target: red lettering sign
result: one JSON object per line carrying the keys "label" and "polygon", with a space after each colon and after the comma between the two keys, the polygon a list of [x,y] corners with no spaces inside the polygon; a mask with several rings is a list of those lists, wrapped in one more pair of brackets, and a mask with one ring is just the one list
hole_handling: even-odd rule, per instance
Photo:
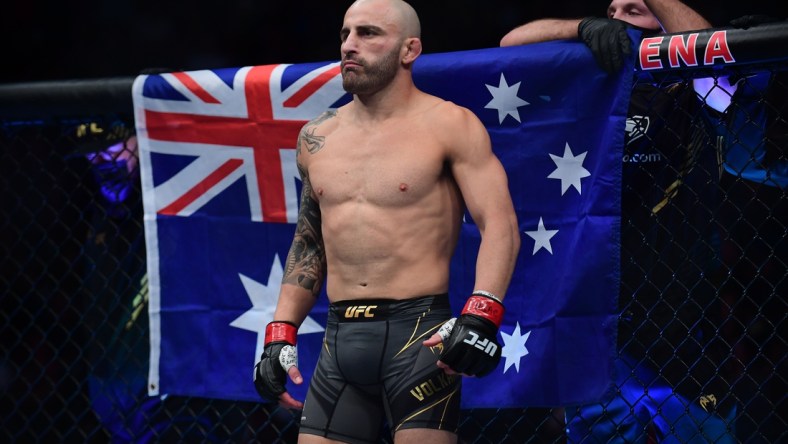
{"label": "red lettering sign", "polygon": [[642,39],[639,51],[640,65],[642,70],[658,69],[662,68],[662,63],[659,58],[659,47],[665,37],[659,36],[657,37],[650,37]]}
{"label": "red lettering sign", "polygon": [[681,35],[675,35],[670,38],[668,50],[669,62],[670,66],[674,68],[679,67],[679,57],[683,61],[686,66],[697,66],[698,62],[695,54],[696,44],[698,37],[698,33],[692,33],[687,36],[687,42],[685,43]]}
{"label": "red lettering sign", "polygon": [[727,40],[727,32],[723,30],[714,32],[710,38],[706,48],[704,59],[704,65],[713,65],[715,58],[720,58],[726,63],[734,63],[735,61],[730,51]]}

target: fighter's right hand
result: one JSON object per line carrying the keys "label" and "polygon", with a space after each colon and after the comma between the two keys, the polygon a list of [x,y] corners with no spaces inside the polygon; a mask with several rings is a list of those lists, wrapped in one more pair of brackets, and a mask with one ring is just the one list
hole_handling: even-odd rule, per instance
{"label": "fighter's right hand", "polygon": [[303,404],[291,397],[284,388],[288,374],[295,383],[300,384],[303,380],[297,368],[296,342],[297,334],[297,328],[294,324],[284,321],[273,321],[267,325],[264,346],[264,351],[259,362],[255,365],[253,381],[258,394],[265,400],[277,402],[289,408],[302,408]]}
{"label": "fighter's right hand", "polygon": [[618,19],[587,17],[578,24],[578,34],[580,38],[590,49],[597,63],[602,69],[611,74],[617,72],[623,65],[625,57],[631,54],[631,41],[627,32],[627,23]]}

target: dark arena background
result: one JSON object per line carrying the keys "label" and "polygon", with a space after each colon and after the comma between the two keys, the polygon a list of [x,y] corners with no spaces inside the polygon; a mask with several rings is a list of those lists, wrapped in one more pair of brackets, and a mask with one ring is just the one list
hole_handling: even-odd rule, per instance
{"label": "dark arena background", "polygon": [[[3,186],[0,225],[0,441],[21,443],[104,442],[296,442],[299,416],[270,404],[183,397],[125,399],[136,406],[133,417],[105,417],[112,409],[101,403],[131,387],[148,359],[146,260],[139,176],[133,173],[137,153],[123,144],[112,154],[96,154],[134,135],[131,84],[140,73],[336,60],[339,54],[338,30],[349,1],[112,1],[62,2],[33,0],[5,5],[0,17],[4,64],[0,74],[0,182]],[[722,266],[711,279],[717,286],[716,298],[701,309],[716,313],[716,333],[732,352],[719,372],[727,377],[738,412],[730,425],[742,443],[775,443],[788,441],[786,307],[788,260],[788,203],[785,188],[726,172],[717,186],[724,199],[706,210],[721,229],[719,257]],[[763,115],[737,108],[741,120],[719,119],[748,148],[766,147],[766,164],[786,164],[788,153],[788,33],[783,1],[701,1],[686,1],[719,29],[741,15],[763,15],[777,20],[738,40],[743,58],[711,72],[702,67],[637,73],[635,83],[691,82],[693,78],[728,75],[744,84],[766,78],[766,86],[752,84],[750,99],[765,110]],[[578,17],[603,13],[608,2],[586,1],[425,0],[412,2],[421,16],[426,53],[495,47],[506,32],[527,21],[544,17]],[[463,410],[459,436],[462,443],[566,443],[563,408],[547,408]],[[130,425],[125,431],[110,432],[109,423]],[[692,367],[692,357],[678,355],[672,357]],[[750,128],[759,125],[755,139]]]}

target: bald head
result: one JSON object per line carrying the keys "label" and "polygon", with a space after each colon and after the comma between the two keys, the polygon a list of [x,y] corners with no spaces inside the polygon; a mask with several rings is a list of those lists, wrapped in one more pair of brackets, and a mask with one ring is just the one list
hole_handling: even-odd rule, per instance
{"label": "bald head", "polygon": [[356,0],[350,7],[347,12],[349,13],[355,9],[360,8],[370,8],[384,15],[401,31],[402,37],[407,38],[413,37],[417,38],[421,38],[421,28],[419,19],[417,14],[411,5],[402,0]]}

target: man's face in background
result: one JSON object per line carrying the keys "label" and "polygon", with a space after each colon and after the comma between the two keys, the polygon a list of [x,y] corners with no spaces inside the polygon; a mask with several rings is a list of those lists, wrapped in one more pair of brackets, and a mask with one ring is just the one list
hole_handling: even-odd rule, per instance
{"label": "man's face in background", "polygon": [[657,31],[661,31],[661,27],[659,22],[652,12],[648,9],[643,0],[612,0],[607,9],[607,14],[608,18],[618,19],[637,27]]}

